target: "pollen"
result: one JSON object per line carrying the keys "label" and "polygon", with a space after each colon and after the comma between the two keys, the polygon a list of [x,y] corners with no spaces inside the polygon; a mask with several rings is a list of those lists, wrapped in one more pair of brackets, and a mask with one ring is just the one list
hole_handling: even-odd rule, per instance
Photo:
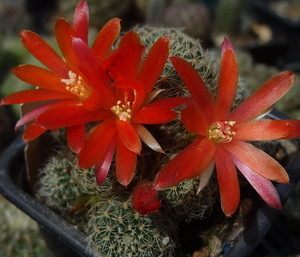
{"label": "pollen", "polygon": [[84,81],[81,76],[79,76],[71,71],[68,72],[69,78],[67,79],[61,79],[62,82],[66,84],[66,85],[65,89],[79,97],[79,98],[83,100],[89,97],[91,93],[91,91]]}
{"label": "pollen", "polygon": [[126,104],[121,104],[123,103],[119,100],[118,100],[116,105],[111,108],[111,111],[122,121],[126,121],[131,119],[131,113],[130,102],[126,102]]}
{"label": "pollen", "polygon": [[215,143],[227,143],[231,142],[233,137],[236,133],[235,132],[231,130],[234,125],[235,123],[236,125],[236,121],[220,121],[213,123],[210,127],[208,133],[208,137]]}

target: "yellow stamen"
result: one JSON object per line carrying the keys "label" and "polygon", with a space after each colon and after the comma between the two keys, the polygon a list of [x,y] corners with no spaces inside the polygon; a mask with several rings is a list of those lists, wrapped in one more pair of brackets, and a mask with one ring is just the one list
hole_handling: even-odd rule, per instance
{"label": "yellow stamen", "polygon": [[215,143],[227,143],[232,141],[232,137],[236,134],[234,131],[231,131],[231,127],[237,123],[234,121],[220,121],[213,123],[210,127],[208,133],[208,137]]}
{"label": "yellow stamen", "polygon": [[79,98],[83,100],[88,98],[90,96],[91,92],[90,88],[89,88],[83,80],[81,76],[79,76],[71,71],[68,72],[69,78],[70,79],[61,79],[61,81],[67,85],[65,88],[67,90],[79,97]]}
{"label": "yellow stamen", "polygon": [[117,105],[113,106],[111,109],[111,110],[120,120],[125,121],[128,119],[131,119],[131,115],[130,102],[126,102],[126,104],[120,104],[123,103],[119,100],[118,102],[117,100]]}

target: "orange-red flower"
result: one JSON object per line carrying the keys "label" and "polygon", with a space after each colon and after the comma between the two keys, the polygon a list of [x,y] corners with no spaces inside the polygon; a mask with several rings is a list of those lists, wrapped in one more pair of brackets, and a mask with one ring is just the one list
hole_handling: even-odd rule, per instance
{"label": "orange-red flower", "polygon": [[200,176],[199,192],[206,185],[213,171],[214,165],[216,168],[222,208],[224,213],[229,216],[237,209],[240,198],[239,184],[236,170],[236,166],[262,198],[272,207],[281,208],[280,202],[277,191],[269,180],[287,184],[289,180],[287,173],[281,165],[267,154],[246,141],[285,139],[299,136],[300,120],[281,120],[259,119],[268,109],[290,89],[294,81],[294,76],[292,72],[283,72],[271,79],[249,97],[237,108],[231,111],[238,81],[238,66],[234,50],[229,40],[225,39],[222,45],[222,53],[216,98],[208,91],[199,75],[188,62],[178,57],[171,57],[171,62],[189,90],[193,100],[181,112],[181,120],[188,131],[198,135],[196,139],[165,166],[158,173],[153,185],[153,189],[160,190],[171,187],[186,179],[190,179]]}
{"label": "orange-red flower", "polygon": [[[64,112],[68,112],[70,108],[81,106],[90,111],[96,111],[99,107],[101,103],[100,97],[101,93],[99,89],[87,79],[79,68],[80,64],[75,54],[73,47],[73,37],[80,38],[83,42],[88,43],[88,8],[86,0],[82,0],[77,6],[74,14],[73,27],[65,20],[61,18],[58,19],[55,26],[55,36],[62,54],[63,58],[49,45],[40,37],[32,31],[21,31],[21,36],[22,42],[26,49],[42,63],[47,69],[31,65],[21,65],[13,69],[13,72],[19,79],[38,88],[17,92],[1,100],[1,105],[12,104],[26,103],[38,101],[50,100],[50,103],[45,104],[40,107],[35,109],[20,119],[16,126],[16,129],[29,121],[33,121],[24,132],[23,137],[26,142],[37,137],[48,129],[41,126],[35,122],[35,119],[48,110],[60,107],[64,107]],[[108,76],[105,77],[104,71],[112,61],[115,55],[111,48],[118,36],[120,31],[120,20],[116,18],[109,21],[98,34],[92,46],[92,50],[97,57],[100,64],[99,72],[105,79],[109,80]],[[85,119],[81,124],[68,128],[68,137],[70,147],[76,152],[78,152],[83,142],[84,122],[89,120]],[[67,120],[64,126],[68,126]]]}
{"label": "orange-red flower", "polygon": [[[115,60],[114,65],[109,68],[110,75],[113,80],[111,90],[106,90],[105,95],[105,101],[102,102],[103,109],[107,114],[107,118],[102,121],[99,125],[92,129],[78,156],[79,164],[80,168],[87,168],[96,165],[95,170],[98,183],[101,184],[106,176],[115,151],[116,174],[118,181],[123,185],[127,186],[130,182],[135,172],[137,157],[141,152],[141,141],[157,152],[164,152],[159,144],[143,124],[157,124],[164,123],[176,118],[176,113],[172,110],[176,107],[184,103],[184,98],[172,98],[160,100],[152,102],[159,92],[152,90],[163,69],[168,57],[169,49],[169,41],[167,37],[163,37],[157,40],[150,50],[145,59],[143,61],[144,51],[145,47],[141,44],[139,36],[135,32],[131,31],[124,35],[121,40],[117,52],[117,56]],[[78,39],[74,43],[79,59],[84,59],[87,55],[93,57],[88,48]],[[83,69],[91,80],[97,79],[93,70],[95,67],[88,62]]]}

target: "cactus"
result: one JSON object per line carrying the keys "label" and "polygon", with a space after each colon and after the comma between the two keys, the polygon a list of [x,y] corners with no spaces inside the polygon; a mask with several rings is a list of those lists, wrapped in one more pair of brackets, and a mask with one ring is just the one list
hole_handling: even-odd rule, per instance
{"label": "cactus", "polygon": [[36,194],[38,198],[43,200],[47,205],[57,210],[64,211],[72,207],[76,201],[77,197],[81,196],[81,192],[75,181],[70,174],[72,168],[72,164],[65,158],[64,159],[61,155],[59,151],[57,155],[50,158],[45,166],[40,172],[40,178],[39,182],[41,185]]}
{"label": "cactus", "polygon": [[[133,213],[130,205],[129,192],[122,194],[113,187],[114,181],[113,175],[108,177],[100,188],[96,183],[92,169],[82,170],[77,167],[76,159],[74,163],[64,157],[72,155],[67,149],[63,147],[64,151],[58,151],[56,155],[52,156],[44,167],[40,171],[40,186],[36,193],[38,198],[57,211],[70,214],[88,208],[88,212],[84,214],[85,225],[81,225],[81,220],[67,216],[68,220],[74,223],[80,228],[84,227],[85,234],[89,235],[87,239],[89,243],[90,250],[100,256],[121,256],[126,251],[131,256],[169,256],[174,247],[172,239],[162,230],[158,226],[150,217],[141,217],[137,212]],[[54,137],[59,138],[60,134]]]}
{"label": "cactus", "polygon": [[213,177],[210,183],[198,194],[196,194],[199,183],[199,179],[185,180],[170,189],[164,190],[163,193],[164,197],[168,200],[171,205],[172,210],[177,219],[186,221],[192,219],[202,219],[212,208],[212,206],[216,199],[218,194],[216,181]]}
{"label": "cactus", "polygon": [[174,246],[172,241],[168,235],[159,230],[157,226],[151,218],[147,217],[142,217],[136,212],[132,212],[129,200],[121,201],[111,198],[105,201],[100,201],[91,208],[88,215],[89,217],[85,232],[89,235],[88,240],[90,243],[90,249],[95,252],[99,252],[104,256],[110,256],[112,257],[123,256],[126,251],[127,256],[136,257],[143,256],[169,256]]}
{"label": "cactus", "polygon": [[[146,26],[144,27],[138,27],[134,30],[140,35],[143,44],[149,47],[159,38],[163,36],[168,36],[170,41],[170,56],[177,56],[181,57],[190,63],[197,71],[210,91],[215,95],[217,88],[217,77],[218,72],[217,67],[219,67],[218,62],[218,57],[213,54],[204,52],[199,40],[190,37],[184,34],[180,29],[164,28],[158,28]],[[183,84],[170,62],[167,63],[156,85],[156,89],[165,89],[165,92],[161,92],[162,97],[185,96],[189,96],[189,93]],[[243,81],[239,81],[237,92],[234,104],[234,108],[239,105],[249,93],[247,87]]]}
{"label": "cactus", "polygon": [[[174,188],[160,192],[163,205],[160,214],[153,214],[142,217],[137,213],[132,211],[130,203],[130,195],[135,185],[143,178],[153,180],[158,171],[172,158],[188,145],[195,135],[188,132],[178,120],[173,121],[159,126],[152,126],[148,128],[163,147],[166,153],[157,153],[146,147],[142,151],[141,155],[138,159],[136,175],[127,188],[117,183],[114,174],[115,170],[114,163],[112,163],[108,177],[101,186],[97,185],[92,169],[81,170],[78,166],[76,156],[68,149],[63,130],[59,130],[54,134],[60,148],[40,172],[40,187],[37,193],[38,197],[47,204],[60,212],[69,214],[67,218],[74,223],[87,234],[90,250],[97,256],[122,256],[125,251],[128,256],[171,256],[178,241],[176,228],[180,222],[194,218],[200,219],[209,213],[216,198],[216,192],[217,186],[216,179],[212,178],[206,188],[202,190],[200,194],[196,194],[199,179],[184,181]],[[216,94],[217,78],[218,72],[215,68],[214,56],[204,53],[198,40],[192,39],[176,29],[169,29],[145,27],[135,29],[141,37],[142,43],[149,48],[159,37],[168,35],[170,39],[170,55],[180,56],[190,62],[197,70],[211,92]],[[188,91],[170,63],[168,62],[155,87],[160,93],[158,97],[189,96]],[[235,105],[239,104],[244,98],[247,92],[244,84],[240,81]],[[78,212],[81,213],[81,220],[69,216]]]}

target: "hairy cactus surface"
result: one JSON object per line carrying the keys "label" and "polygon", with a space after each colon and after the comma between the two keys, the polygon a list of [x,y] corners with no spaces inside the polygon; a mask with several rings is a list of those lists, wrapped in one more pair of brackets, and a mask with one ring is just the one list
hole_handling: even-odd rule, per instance
{"label": "hairy cactus surface", "polygon": [[170,237],[160,230],[152,219],[148,216],[143,217],[137,212],[133,212],[130,206],[130,200],[120,201],[111,198],[105,201],[100,201],[91,208],[88,214],[88,222],[85,231],[89,236],[88,238],[91,248],[98,250],[103,256],[120,257],[126,252],[127,256],[133,257],[152,256],[169,256],[174,246]]}
{"label": "hairy cactus surface", "polygon": [[44,168],[40,172],[40,184],[42,185],[37,192],[37,197],[43,199],[47,205],[55,209],[63,211],[71,208],[74,204],[77,198],[81,195],[81,191],[78,186],[75,180],[72,178],[70,173],[72,168],[72,164],[65,158],[63,158],[58,152],[58,154],[50,158],[48,162]]}

